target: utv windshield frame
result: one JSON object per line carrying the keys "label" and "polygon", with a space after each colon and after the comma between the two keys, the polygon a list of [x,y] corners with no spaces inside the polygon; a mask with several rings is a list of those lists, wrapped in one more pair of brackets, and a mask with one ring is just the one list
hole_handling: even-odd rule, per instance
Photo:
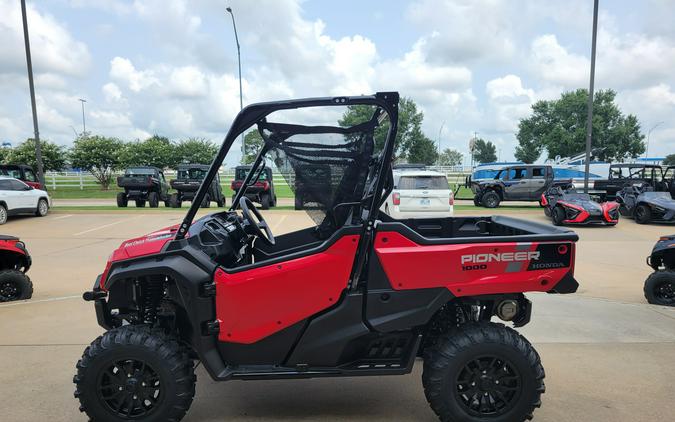
{"label": "utv windshield frame", "polygon": [[[357,105],[369,105],[377,107],[372,119],[389,118],[389,126],[381,154],[379,166],[376,171],[368,215],[368,221],[363,224],[371,231],[382,198],[386,180],[388,180],[387,172],[391,172],[391,162],[397,130],[399,94],[395,92],[379,92],[373,95],[363,96],[344,96],[301,99],[260,103],[248,105],[237,115],[212,162],[208,171],[185,217],[177,230],[175,240],[180,240],[184,238],[192,223],[201,203],[224,160],[239,135],[249,128],[255,125],[278,125],[274,123],[267,123],[264,118],[276,111],[293,109],[319,107],[343,107]],[[263,160],[266,147],[262,147],[242,186],[246,186],[251,180],[257,168]],[[316,126],[288,125],[299,131],[316,129]],[[350,130],[336,126],[323,128],[333,130]],[[239,189],[235,202],[241,197],[243,189]]]}

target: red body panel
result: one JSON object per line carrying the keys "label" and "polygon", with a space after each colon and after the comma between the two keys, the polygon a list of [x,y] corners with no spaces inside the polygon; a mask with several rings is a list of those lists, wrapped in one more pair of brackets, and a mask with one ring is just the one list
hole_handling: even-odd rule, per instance
{"label": "red body panel", "polygon": [[[446,287],[457,297],[486,294],[513,293],[532,291],[549,291],[573,268],[574,256],[574,244],[570,242],[556,243],[494,243],[472,244],[420,245],[396,232],[381,232],[376,235],[375,251],[394,289],[399,290]],[[532,260],[527,260],[529,252],[535,254],[545,245],[559,255],[561,266],[556,268],[532,269]],[[479,259],[490,254],[508,254],[525,258],[518,261],[485,263],[483,268]],[[479,256],[478,264],[462,262],[468,256]]]}
{"label": "red body panel", "polygon": [[608,223],[617,223],[619,219],[612,219],[609,214],[611,210],[619,207],[619,203],[612,201],[608,202],[604,202],[600,204],[603,210],[603,216]]}
{"label": "red body panel", "polygon": [[26,180],[22,180],[24,183],[34,188],[34,189],[43,190],[44,190],[44,188],[41,183],[37,182],[28,181]]}
{"label": "red body panel", "polygon": [[154,254],[160,252],[168,241],[173,239],[179,225],[175,225],[170,227],[159,230],[143,236],[124,241],[111,255],[106,264],[104,271],[101,276],[100,283],[100,287],[104,290],[104,285],[110,268],[112,263],[118,261]]}
{"label": "red body panel", "polygon": [[350,235],[342,238],[323,252],[233,274],[229,274],[222,270],[217,270],[215,275],[216,291],[216,313],[220,326],[219,341],[249,344],[260,340],[328,308],[336,303],[347,286],[357,247],[359,235]]}
{"label": "red body panel", "polygon": [[569,223],[571,224],[584,222],[590,215],[583,207],[572,204],[562,201],[558,201],[558,204],[570,208],[577,210],[580,213],[573,219],[569,219],[563,220],[563,223]]}
{"label": "red body panel", "polygon": [[17,247],[16,243],[21,241],[19,239],[5,240],[0,239],[0,250],[8,251],[16,253],[23,255],[27,255],[26,250],[20,249],[22,248]]}

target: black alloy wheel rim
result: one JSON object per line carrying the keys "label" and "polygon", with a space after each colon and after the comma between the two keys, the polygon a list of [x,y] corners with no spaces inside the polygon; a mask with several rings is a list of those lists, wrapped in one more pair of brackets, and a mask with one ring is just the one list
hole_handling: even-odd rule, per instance
{"label": "black alloy wheel rim", "polygon": [[160,382],[159,374],[149,365],[143,361],[132,359],[127,359],[113,362],[101,373],[97,386],[97,394],[102,403],[115,415],[126,420],[143,419],[153,412],[159,405],[164,397]]}
{"label": "black alloy wheel rim", "polygon": [[0,286],[0,301],[8,301],[16,299],[21,296],[21,290],[20,286],[16,283],[12,281],[4,281]]}
{"label": "black alloy wheel rim", "polygon": [[501,357],[491,356],[484,356],[470,360],[461,370],[456,381],[455,395],[460,405],[469,415],[477,417],[493,417],[502,415],[510,411],[519,400],[522,390],[521,377],[514,365]]}
{"label": "black alloy wheel rim", "polygon": [[493,195],[489,195],[487,199],[487,203],[488,207],[492,208],[496,206],[496,200],[494,196]]}
{"label": "black alloy wheel rim", "polygon": [[645,211],[643,207],[638,207],[635,212],[636,213],[636,217],[638,220],[642,220],[645,216]]}
{"label": "black alloy wheel rim", "polygon": [[668,304],[675,304],[675,287],[673,282],[669,281],[665,281],[658,284],[654,289],[654,295],[661,303]]}

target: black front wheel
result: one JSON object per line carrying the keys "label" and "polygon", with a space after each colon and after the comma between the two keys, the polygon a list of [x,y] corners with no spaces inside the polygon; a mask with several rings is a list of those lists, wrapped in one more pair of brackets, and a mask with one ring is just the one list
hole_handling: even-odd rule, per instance
{"label": "black front wheel", "polygon": [[551,212],[551,216],[553,224],[557,226],[559,226],[563,225],[565,218],[566,220],[566,215],[565,210],[561,207],[560,206],[556,206]]}
{"label": "black front wheel", "polygon": [[545,390],[544,381],[545,374],[538,353],[527,340],[515,331],[501,324],[491,323],[469,323],[440,337],[434,346],[426,349],[424,359],[423,382],[426,397],[432,408],[442,421],[480,421],[513,422],[531,419],[534,409],[540,407],[540,399]]}
{"label": "black front wheel", "polygon": [[651,209],[646,204],[641,204],[636,207],[635,212],[635,221],[639,224],[648,224],[651,220]]}
{"label": "black front wheel", "polygon": [[177,340],[160,330],[141,325],[129,325],[111,330],[99,337],[87,348],[76,366],[77,372],[73,380],[76,385],[75,396],[81,403],[80,409],[95,421],[109,421],[140,420],[152,422],[181,420],[190,406],[194,396],[196,379],[193,363],[186,351]]}
{"label": "black front wheel", "polygon": [[656,271],[649,276],[646,281],[644,287],[644,293],[645,297],[650,304],[653,304],[665,306],[675,306],[675,271]]}
{"label": "black front wheel", "polygon": [[495,208],[499,206],[501,199],[498,193],[494,191],[490,191],[485,193],[482,197],[482,203],[484,207],[489,208]]}
{"label": "black front wheel", "polygon": [[150,192],[148,196],[148,199],[149,207],[153,208],[157,208],[159,205],[159,199],[160,201],[159,194],[156,192]]}
{"label": "black front wheel", "polygon": [[117,206],[120,207],[127,207],[128,203],[128,199],[126,193],[124,192],[119,192],[116,197]]}
{"label": "black front wheel", "polygon": [[5,270],[0,272],[0,302],[4,302],[16,300],[25,300],[31,298],[33,293],[33,285],[29,277],[23,272],[16,270]]}

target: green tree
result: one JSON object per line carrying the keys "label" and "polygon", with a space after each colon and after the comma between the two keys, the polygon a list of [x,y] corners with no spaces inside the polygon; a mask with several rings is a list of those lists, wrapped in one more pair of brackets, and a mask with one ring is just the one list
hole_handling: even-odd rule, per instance
{"label": "green tree", "polygon": [[670,154],[666,156],[663,162],[663,165],[674,166],[675,166],[675,154]]}
{"label": "green tree", "polygon": [[[519,142],[519,159],[530,158],[538,151],[542,152],[546,148],[548,158],[571,156],[585,150],[588,91],[582,88],[571,92],[564,92],[559,100],[539,101],[532,106],[532,117],[521,120],[517,137]],[[634,158],[645,152],[644,135],[640,133],[640,125],[635,115],[624,115],[615,103],[616,93],[612,90],[601,90],[596,95],[593,102],[592,143],[593,148],[598,150],[598,159],[609,161],[620,161],[629,157]]]}
{"label": "green tree", "polygon": [[474,160],[479,163],[484,163],[495,162],[497,159],[496,150],[496,146],[490,141],[486,141],[481,138],[476,139],[473,154]]}
{"label": "green tree", "polygon": [[73,146],[70,151],[71,166],[89,171],[98,181],[104,190],[108,190],[111,182],[113,173],[123,168],[122,155],[125,144],[121,140],[97,135],[92,136],[86,135],[80,135],[74,142]]}
{"label": "green tree", "polygon": [[517,136],[519,144],[515,149],[515,153],[514,155],[516,159],[529,164],[534,163],[541,155],[543,149],[543,145],[535,141],[535,136],[533,135],[534,125],[530,120],[521,120],[519,123],[519,130]]}
{"label": "green tree", "polygon": [[428,165],[432,165],[437,161],[438,155],[435,143],[432,140],[421,134],[413,144],[409,148],[407,154],[407,159],[409,163],[420,163]]}
{"label": "green tree", "polygon": [[463,154],[457,150],[446,148],[440,153],[438,160],[439,165],[444,166],[454,166],[461,165],[463,161]]}
{"label": "green tree", "polygon": [[0,147],[0,162],[1,164],[5,164],[6,163],[6,159],[11,151],[11,148],[5,147]]}
{"label": "green tree", "polygon": [[191,137],[180,141],[174,147],[174,158],[177,163],[210,164],[213,160],[218,150],[218,148],[212,141],[202,138]]}
{"label": "green tree", "polygon": [[[67,160],[67,152],[65,147],[57,145],[49,140],[41,139],[40,143],[44,171],[57,171],[61,170],[65,167]],[[9,164],[28,164],[37,170],[37,164],[35,156],[35,140],[30,138],[10,150],[5,160]]]}
{"label": "green tree", "polygon": [[138,166],[154,166],[161,169],[166,168],[175,168],[180,161],[176,156],[174,146],[168,138],[155,135],[143,141],[137,141],[126,144],[121,156],[125,167]]}
{"label": "green tree", "polygon": [[[399,102],[398,126],[394,149],[394,160],[404,158],[412,163],[409,153],[412,149],[415,156],[427,150],[426,139],[421,129],[424,116],[422,112],[418,110],[415,102],[411,98],[402,97]],[[374,112],[374,107],[365,105],[356,105],[354,106],[348,106],[347,110],[338,122],[341,127],[349,127],[370,120]],[[376,128],[374,135],[376,152],[382,150],[390,124],[386,120],[383,124]],[[423,143],[420,145],[414,145],[419,142]]]}
{"label": "green tree", "polygon": [[244,138],[245,147],[244,156],[242,160],[242,164],[251,164],[254,162],[257,155],[262,147],[264,142],[261,135],[257,129],[253,129],[247,133]]}

